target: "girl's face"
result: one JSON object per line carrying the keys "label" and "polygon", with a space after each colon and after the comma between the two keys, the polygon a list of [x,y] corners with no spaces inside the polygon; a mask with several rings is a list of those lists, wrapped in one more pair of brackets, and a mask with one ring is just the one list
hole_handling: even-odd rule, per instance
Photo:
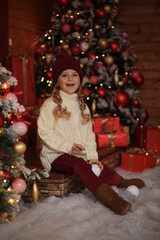
{"label": "girl's face", "polygon": [[60,88],[60,89],[66,93],[71,94],[75,93],[78,89],[80,85],[80,79],[79,75],[75,70],[71,69],[66,69],[68,70],[64,70],[60,75],[58,79],[58,84]]}

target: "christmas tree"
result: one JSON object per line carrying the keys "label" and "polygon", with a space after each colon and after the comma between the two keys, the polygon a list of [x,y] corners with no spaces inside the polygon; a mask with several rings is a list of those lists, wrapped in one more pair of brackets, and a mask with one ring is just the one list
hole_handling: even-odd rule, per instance
{"label": "christmas tree", "polygon": [[52,77],[54,73],[52,71],[52,65],[57,52],[64,51],[68,51],[78,59],[83,69],[84,75],[83,87],[84,97],[91,111],[92,115],[110,116],[120,116],[120,123],[130,127],[130,132],[134,133],[135,126],[144,124],[148,117],[147,112],[142,106],[141,101],[138,95],[139,93],[138,87],[142,85],[144,81],[142,74],[138,70],[136,66],[137,59],[134,53],[133,48],[130,44],[127,33],[120,31],[121,22],[118,18],[119,0],[86,0],[82,1],[76,0],[58,0],[56,9],[53,13],[51,19],[51,27],[44,35],[37,38],[37,42],[35,50],[35,55],[36,63],[35,67],[36,85],[37,96],[43,98],[50,96],[52,91]]}
{"label": "christmas tree", "polygon": [[17,81],[8,70],[0,65],[0,222],[8,222],[20,211],[19,205],[19,201],[21,198],[21,194],[25,191],[26,187],[25,174],[25,168],[24,166],[25,162],[24,157],[24,153],[26,149],[26,145],[21,141],[21,137],[27,132],[27,126],[23,120],[22,114],[25,110],[24,106],[20,105],[18,102],[17,97],[11,90],[13,86],[17,85]]}

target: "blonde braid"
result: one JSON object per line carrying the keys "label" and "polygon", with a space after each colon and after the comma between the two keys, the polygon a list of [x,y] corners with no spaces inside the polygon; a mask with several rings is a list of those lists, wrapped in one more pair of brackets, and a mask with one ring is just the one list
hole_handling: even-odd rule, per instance
{"label": "blonde braid", "polygon": [[85,108],[86,110],[86,105],[84,101],[83,95],[83,91],[81,87],[80,86],[78,93],[79,104],[81,112],[82,120],[83,118],[82,124],[84,124],[88,122],[90,118],[90,114],[88,114],[84,113]]}

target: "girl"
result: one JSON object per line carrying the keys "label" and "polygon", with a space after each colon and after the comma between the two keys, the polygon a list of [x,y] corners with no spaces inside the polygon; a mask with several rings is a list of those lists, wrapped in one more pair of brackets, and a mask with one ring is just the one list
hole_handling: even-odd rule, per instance
{"label": "girl", "polygon": [[[90,113],[88,108],[84,102],[81,87],[83,76],[82,70],[78,61],[72,56],[65,52],[58,54],[53,65],[53,92],[52,97],[48,98],[43,104],[40,110],[40,115],[38,119],[38,132],[42,142],[43,146],[40,157],[43,167],[51,171],[75,174],[82,182],[94,195],[99,201],[116,213],[122,215],[127,213],[131,206],[131,204],[118,195],[110,186],[114,185],[120,188],[125,188],[131,185],[135,185],[139,188],[145,186],[144,182],[139,179],[124,179],[115,171],[105,166],[98,160],[98,156],[96,146],[95,136],[92,130],[92,124],[90,118]],[[97,164],[101,170],[101,173],[98,178],[92,171],[92,164]]]}

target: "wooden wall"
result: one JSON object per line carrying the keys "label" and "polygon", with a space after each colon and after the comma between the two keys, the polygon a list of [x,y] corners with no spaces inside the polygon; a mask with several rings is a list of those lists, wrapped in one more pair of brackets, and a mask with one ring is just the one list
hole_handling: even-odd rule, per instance
{"label": "wooden wall", "polygon": [[120,0],[120,8],[119,17],[123,20],[122,30],[127,32],[131,44],[135,47],[134,51],[138,57],[138,61],[137,65],[140,71],[145,78],[144,84],[139,88],[140,92],[139,96],[141,97],[142,103],[144,107],[148,111],[149,115],[149,119],[146,123],[155,123],[160,122],[160,0]]}
{"label": "wooden wall", "polygon": [[31,54],[33,53],[34,43],[36,39],[37,35],[40,35],[44,33],[49,28],[51,24],[50,19],[52,12],[55,6],[55,0],[20,0],[12,1],[14,0],[9,0],[9,36],[12,40],[12,45],[9,50],[10,54],[10,55],[21,54]]}
{"label": "wooden wall", "polygon": [[[153,123],[160,122],[160,0],[119,0],[120,6],[119,18],[122,19],[123,23],[121,30],[127,32],[131,44],[135,46],[135,52],[138,58],[138,65],[139,71],[145,76],[145,83],[139,88],[140,92],[140,97],[142,101],[144,108],[146,108],[149,114],[149,119],[147,123]],[[37,35],[40,35],[50,28],[50,18],[55,5],[56,0],[15,0],[17,1],[9,0],[9,36],[12,40],[12,45],[10,48],[10,55],[21,54],[32,54],[35,40]]]}

